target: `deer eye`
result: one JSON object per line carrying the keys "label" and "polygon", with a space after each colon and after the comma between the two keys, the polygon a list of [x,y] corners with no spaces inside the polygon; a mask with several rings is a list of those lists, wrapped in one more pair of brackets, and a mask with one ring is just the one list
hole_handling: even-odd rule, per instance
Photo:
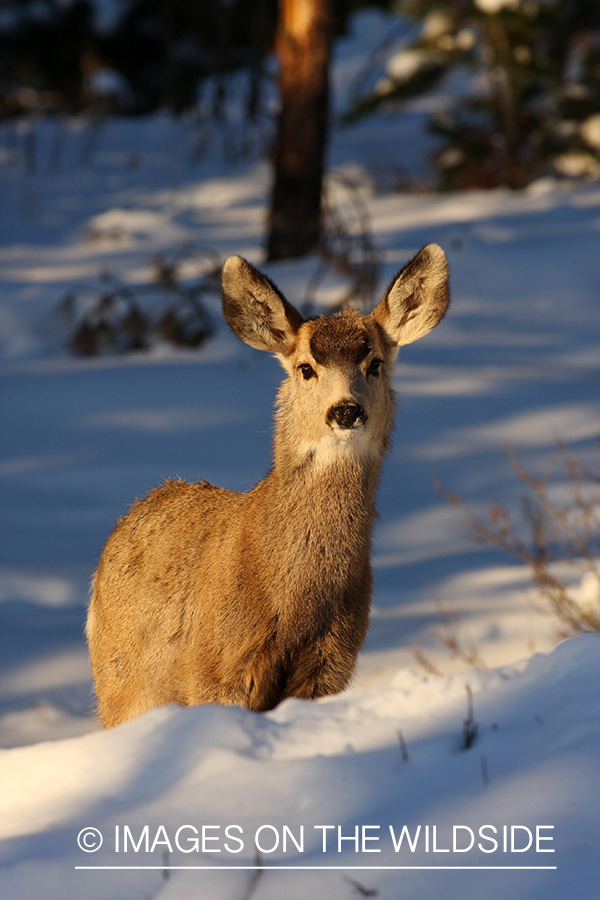
{"label": "deer eye", "polygon": [[368,375],[378,376],[380,374],[380,370],[382,365],[382,360],[376,358],[372,360],[367,371]]}
{"label": "deer eye", "polygon": [[304,380],[308,380],[311,378],[316,376],[316,374],[312,367],[308,364],[302,364],[298,366],[298,367],[302,373]]}

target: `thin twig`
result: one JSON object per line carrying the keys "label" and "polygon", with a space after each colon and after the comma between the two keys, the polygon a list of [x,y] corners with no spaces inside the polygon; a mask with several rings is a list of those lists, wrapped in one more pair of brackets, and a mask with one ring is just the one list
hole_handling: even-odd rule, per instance
{"label": "thin twig", "polygon": [[479,727],[474,717],[473,697],[470,685],[466,684],[467,701],[467,717],[463,723],[463,749],[470,749],[473,745],[476,739]]}
{"label": "thin twig", "polygon": [[404,763],[409,763],[409,755],[407,746],[404,737],[403,733],[401,729],[397,729],[397,737],[399,742],[401,753],[402,759]]}

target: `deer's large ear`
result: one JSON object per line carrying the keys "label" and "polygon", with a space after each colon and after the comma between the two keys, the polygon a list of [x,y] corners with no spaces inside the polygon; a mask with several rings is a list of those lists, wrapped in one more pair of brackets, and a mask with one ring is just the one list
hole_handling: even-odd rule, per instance
{"label": "deer's large ear", "polygon": [[227,258],[223,268],[222,279],[223,309],[228,325],[241,340],[255,348],[287,355],[294,346],[297,332],[303,321],[302,316],[283,296],[271,281],[238,255]]}
{"label": "deer's large ear", "polygon": [[448,266],[444,251],[436,244],[429,244],[422,249],[403,269],[396,277],[372,315],[381,326],[392,343],[398,346],[411,343],[424,336],[439,323],[449,304]]}

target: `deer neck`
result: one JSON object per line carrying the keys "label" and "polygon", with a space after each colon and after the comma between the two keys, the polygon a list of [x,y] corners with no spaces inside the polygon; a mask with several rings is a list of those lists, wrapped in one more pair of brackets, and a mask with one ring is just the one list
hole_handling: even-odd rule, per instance
{"label": "deer neck", "polygon": [[270,520],[267,531],[274,527],[278,530],[278,544],[296,568],[303,565],[303,558],[308,568],[312,565],[314,554],[325,556],[338,571],[355,566],[358,558],[368,561],[373,523],[376,514],[375,503],[383,455],[357,455],[344,449],[335,456],[329,452],[321,453],[311,447],[299,454],[298,446],[279,440],[280,435],[276,433],[274,464],[262,487],[271,497],[271,507],[278,509],[278,515]]}
{"label": "deer neck", "polygon": [[291,469],[277,462],[259,487],[271,515],[262,517],[259,527],[262,560],[266,559],[271,602],[280,622],[288,622],[291,629],[301,635],[308,629],[326,628],[336,610],[346,609],[357,582],[370,585],[370,557],[372,529],[375,516],[375,500],[380,465],[365,466],[346,458],[326,466],[309,457],[303,464]]}

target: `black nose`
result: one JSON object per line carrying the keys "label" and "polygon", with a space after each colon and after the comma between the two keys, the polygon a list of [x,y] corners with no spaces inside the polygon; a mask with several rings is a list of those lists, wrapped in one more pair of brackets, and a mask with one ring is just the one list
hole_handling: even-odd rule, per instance
{"label": "black nose", "polygon": [[327,415],[327,420],[330,425],[335,424],[339,427],[345,429],[351,429],[358,421],[363,423],[367,420],[364,410],[360,405],[350,402],[343,402],[338,405],[331,407]]}

